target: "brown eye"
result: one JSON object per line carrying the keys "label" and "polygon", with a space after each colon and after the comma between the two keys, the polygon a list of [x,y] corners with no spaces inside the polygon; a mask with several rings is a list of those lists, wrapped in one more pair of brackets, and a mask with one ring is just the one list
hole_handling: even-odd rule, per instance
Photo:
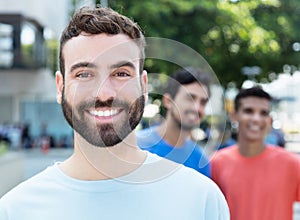
{"label": "brown eye", "polygon": [[269,114],[269,112],[267,111],[262,111],[261,114],[263,116],[268,116]]}
{"label": "brown eye", "polygon": [[253,113],[253,109],[249,108],[245,108],[247,109],[244,109],[244,113],[248,114],[252,114]]}
{"label": "brown eye", "polygon": [[204,106],[207,104],[208,100],[209,99],[201,99],[200,102],[201,105]]}
{"label": "brown eye", "polygon": [[127,77],[131,75],[124,71],[120,71],[122,72],[117,72],[115,75],[119,77]]}

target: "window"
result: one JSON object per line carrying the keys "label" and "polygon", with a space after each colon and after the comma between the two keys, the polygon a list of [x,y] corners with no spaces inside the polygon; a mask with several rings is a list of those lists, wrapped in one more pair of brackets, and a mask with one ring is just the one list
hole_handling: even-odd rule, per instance
{"label": "window", "polygon": [[19,14],[0,14],[0,68],[17,68],[28,69],[44,67],[46,63],[46,52],[44,36],[44,28],[36,21],[32,19],[27,18]]}
{"label": "window", "polygon": [[11,68],[13,65],[13,60],[14,56],[13,51],[13,29],[12,25],[1,23],[0,24],[0,67],[5,68]]}

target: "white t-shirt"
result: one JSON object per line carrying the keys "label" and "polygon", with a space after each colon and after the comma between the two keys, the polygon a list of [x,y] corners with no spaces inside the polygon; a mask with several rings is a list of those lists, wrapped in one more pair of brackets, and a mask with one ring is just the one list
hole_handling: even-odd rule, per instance
{"label": "white t-shirt", "polygon": [[156,220],[168,220],[166,219],[179,220],[229,220],[229,212],[227,204],[224,197],[219,189],[213,181],[194,170],[168,161],[150,153],[149,152],[147,158],[144,164],[131,174],[116,179],[93,181],[85,181],[72,178],[64,174],[60,169],[57,163],[31,178],[22,183],[9,192],[0,199],[0,220],[85,220],[114,219],[143,220],[147,219]]}

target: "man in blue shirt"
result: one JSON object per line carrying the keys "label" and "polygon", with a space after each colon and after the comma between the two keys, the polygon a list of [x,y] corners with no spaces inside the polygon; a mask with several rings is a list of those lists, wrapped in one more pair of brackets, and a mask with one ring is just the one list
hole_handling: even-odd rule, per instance
{"label": "man in blue shirt", "polygon": [[210,79],[209,75],[201,70],[193,67],[186,67],[174,73],[168,81],[165,92],[162,99],[163,104],[167,111],[165,120],[160,125],[151,127],[137,132],[138,147],[181,164],[194,169],[207,176],[210,177],[210,165],[207,158],[198,144],[191,140],[190,136],[193,129],[199,126],[205,114],[205,109],[209,96],[209,85]]}

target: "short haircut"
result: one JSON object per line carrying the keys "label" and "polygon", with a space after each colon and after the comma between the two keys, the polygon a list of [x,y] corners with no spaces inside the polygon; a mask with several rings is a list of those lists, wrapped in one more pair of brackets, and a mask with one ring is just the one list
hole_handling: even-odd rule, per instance
{"label": "short haircut", "polygon": [[260,99],[265,99],[271,102],[272,100],[272,99],[271,95],[263,90],[262,87],[258,86],[256,86],[251,88],[245,89],[241,89],[235,98],[234,103],[235,111],[237,112],[239,109],[241,100],[245,98],[251,97],[262,98]]}
{"label": "short haircut", "polygon": [[99,34],[103,33],[111,35],[124,34],[135,41],[140,50],[140,73],[142,73],[143,68],[144,64],[145,54],[145,45],[146,45],[144,36],[139,26],[130,19],[128,17],[124,16],[109,8],[105,8],[99,7],[95,8],[87,7],[83,7],[75,12],[68,25],[62,33],[60,40],[59,60],[60,70],[63,76],[65,71],[64,63],[63,48],[66,42],[74,37],[79,36],[83,32],[93,35]]}
{"label": "short haircut", "polygon": [[185,85],[197,82],[202,85],[206,86],[208,91],[208,95],[210,95],[210,86],[209,88],[210,80],[210,75],[200,69],[193,67],[186,67],[184,68],[179,70],[173,73],[170,77],[171,77],[168,81],[164,92],[170,94],[171,98],[174,99],[181,85]]}

